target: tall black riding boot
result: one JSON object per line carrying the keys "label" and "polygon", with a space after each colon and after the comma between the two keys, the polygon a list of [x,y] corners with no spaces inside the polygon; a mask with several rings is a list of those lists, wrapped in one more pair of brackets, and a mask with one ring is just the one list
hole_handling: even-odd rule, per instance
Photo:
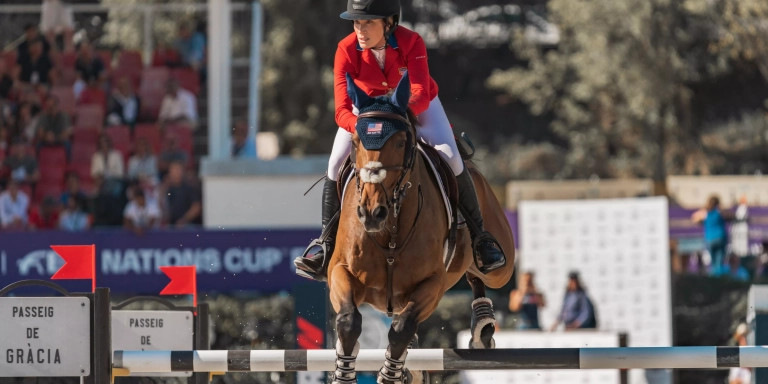
{"label": "tall black riding boot", "polygon": [[[333,251],[338,224],[340,207],[340,203],[337,191],[337,182],[326,178],[323,189],[322,198],[322,220],[323,230],[320,237],[312,241],[303,254],[295,259],[296,273],[300,276],[319,281],[326,281],[327,269]],[[313,254],[309,253],[316,249],[318,250]]]}
{"label": "tall black riding boot", "polygon": [[484,274],[499,268],[506,264],[506,258],[500,246],[490,233],[484,230],[482,213],[481,213],[474,185],[470,173],[466,167],[461,174],[457,176],[459,195],[459,207],[467,223],[472,239],[474,256],[478,269]]}

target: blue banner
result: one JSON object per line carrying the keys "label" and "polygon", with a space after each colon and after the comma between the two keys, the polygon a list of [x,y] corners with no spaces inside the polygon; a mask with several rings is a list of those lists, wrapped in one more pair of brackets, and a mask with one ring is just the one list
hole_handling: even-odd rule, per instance
{"label": "blue banner", "polygon": [[[163,266],[197,265],[198,292],[225,292],[250,291],[273,292],[289,290],[295,283],[309,281],[295,275],[292,260],[303,252],[310,240],[319,235],[319,230],[208,231],[200,230],[162,231],[150,232],[140,236],[124,230],[100,230],[78,233],[52,231],[30,232],[0,232],[0,287],[22,280],[31,279],[48,280],[63,264],[63,260],[51,250],[50,245],[96,245],[96,271],[98,287],[108,287],[114,293],[157,295],[170,280],[158,269]],[[53,281],[74,292],[90,292],[90,281]]]}

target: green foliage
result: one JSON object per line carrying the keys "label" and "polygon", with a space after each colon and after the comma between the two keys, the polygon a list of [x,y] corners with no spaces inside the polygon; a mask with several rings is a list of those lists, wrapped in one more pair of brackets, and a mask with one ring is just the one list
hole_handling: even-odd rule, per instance
{"label": "green foliage", "polygon": [[568,142],[565,165],[560,171],[549,176],[570,178],[597,175],[603,177],[654,177],[661,180],[667,173],[711,173],[713,168],[701,139],[701,123],[692,112],[695,85],[713,81],[732,72],[751,66],[759,66],[768,81],[768,50],[765,45],[768,20],[768,2],[761,0],[551,0],[548,6],[551,20],[561,28],[561,42],[555,50],[544,50],[527,45],[517,38],[513,48],[528,61],[528,67],[494,71],[488,82],[490,87],[503,91],[527,104],[534,114],[553,114],[551,129]]}

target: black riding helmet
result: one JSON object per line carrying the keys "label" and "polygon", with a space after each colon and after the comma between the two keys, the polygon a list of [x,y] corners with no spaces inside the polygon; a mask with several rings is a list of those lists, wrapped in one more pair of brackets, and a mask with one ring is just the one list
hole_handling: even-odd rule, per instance
{"label": "black riding helmet", "polygon": [[340,14],[340,18],[347,20],[361,20],[384,19],[391,17],[395,18],[393,27],[399,23],[399,18],[401,9],[400,0],[348,0],[347,11]]}

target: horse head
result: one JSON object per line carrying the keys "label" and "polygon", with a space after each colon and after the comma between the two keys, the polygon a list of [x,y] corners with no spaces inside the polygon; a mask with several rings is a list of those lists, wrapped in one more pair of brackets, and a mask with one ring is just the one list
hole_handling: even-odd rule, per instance
{"label": "horse head", "polygon": [[359,111],[353,143],[352,159],[355,164],[358,202],[357,216],[367,232],[373,233],[382,231],[389,216],[397,217],[404,192],[409,186],[407,175],[413,166],[416,138],[412,115],[408,110],[408,102],[410,98],[410,83],[407,72],[390,96],[370,97],[356,85],[349,75],[347,75],[348,92],[355,106]]}

